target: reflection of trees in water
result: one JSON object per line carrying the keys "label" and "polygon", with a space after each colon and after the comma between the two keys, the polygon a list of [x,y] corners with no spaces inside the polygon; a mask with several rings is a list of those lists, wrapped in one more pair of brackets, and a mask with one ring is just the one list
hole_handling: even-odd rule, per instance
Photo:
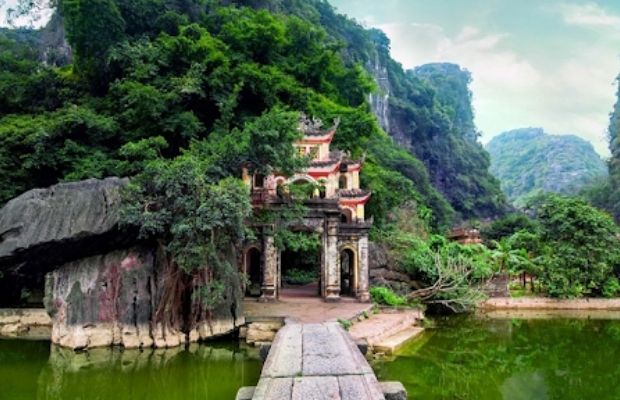
{"label": "reflection of trees in water", "polygon": [[483,399],[577,399],[594,398],[599,400],[612,399],[620,393],[620,367],[616,366],[620,358],[620,321],[555,320],[486,320],[470,318],[451,318],[435,329],[432,336],[417,352],[405,352],[393,362],[378,364],[377,369],[381,379],[400,380],[408,387],[413,398]]}
{"label": "reflection of trees in water", "polygon": [[262,364],[257,350],[249,347],[225,346],[209,346],[194,344],[186,348],[134,350],[112,349],[93,349],[86,352],[78,353],[52,345],[48,363],[39,376],[38,383],[39,388],[37,398],[41,400],[88,399],[164,399],[168,400],[183,399],[215,400],[234,397],[238,387],[245,385],[256,385]]}

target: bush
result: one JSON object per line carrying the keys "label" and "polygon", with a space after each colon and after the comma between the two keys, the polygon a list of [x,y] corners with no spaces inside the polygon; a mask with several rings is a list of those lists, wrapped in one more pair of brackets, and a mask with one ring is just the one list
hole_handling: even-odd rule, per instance
{"label": "bush", "polygon": [[305,285],[313,282],[317,280],[317,276],[316,271],[299,269],[298,268],[294,268],[287,271],[285,275],[284,274],[283,279],[287,284],[296,285]]}
{"label": "bush", "polygon": [[524,230],[529,231],[535,231],[537,228],[536,223],[526,215],[521,213],[513,213],[494,221],[490,224],[485,226],[481,229],[481,235],[485,242],[497,241],[510,236],[517,232]]}
{"label": "bush", "polygon": [[400,296],[395,293],[390,289],[386,287],[382,287],[371,287],[370,292],[371,297],[373,302],[381,305],[398,306],[407,305],[407,300],[405,296]]}
{"label": "bush", "polygon": [[620,293],[620,281],[617,277],[612,277],[607,280],[604,284],[602,290],[602,295],[607,298],[617,297]]}
{"label": "bush", "polygon": [[617,275],[620,262],[620,248],[617,236],[618,230],[611,216],[591,206],[584,200],[553,195],[543,199],[537,207],[536,213],[540,224],[540,233],[528,236],[521,233],[519,240],[524,247],[533,254],[539,272],[538,276],[543,287],[551,297],[611,297],[620,293],[620,286]]}

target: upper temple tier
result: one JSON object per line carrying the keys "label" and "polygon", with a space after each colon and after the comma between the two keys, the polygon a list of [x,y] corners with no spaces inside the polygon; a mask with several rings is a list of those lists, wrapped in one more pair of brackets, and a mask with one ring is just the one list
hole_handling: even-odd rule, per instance
{"label": "upper temple tier", "polygon": [[290,185],[309,183],[313,184],[315,188],[312,194],[312,198],[337,200],[342,214],[343,222],[350,223],[364,222],[364,207],[372,194],[368,191],[360,188],[360,181],[359,174],[362,167],[363,161],[350,159],[347,154],[341,151],[330,149],[331,143],[336,133],[339,121],[335,121],[334,125],[328,129],[321,128],[321,121],[317,119],[309,119],[303,114],[298,129],[303,133],[303,137],[293,144],[300,155],[308,157],[309,164],[307,169],[291,177],[278,174],[263,176],[256,173],[252,178],[244,170],[244,181],[251,186],[253,203],[257,206],[276,201],[287,195]]}

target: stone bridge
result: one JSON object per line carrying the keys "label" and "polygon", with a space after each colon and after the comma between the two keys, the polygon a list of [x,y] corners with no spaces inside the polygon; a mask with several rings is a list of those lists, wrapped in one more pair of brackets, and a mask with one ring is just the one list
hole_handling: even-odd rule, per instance
{"label": "stone bridge", "polygon": [[317,324],[288,323],[278,332],[269,352],[262,371],[260,380],[255,388],[242,388],[237,395],[237,400],[290,400],[294,399],[337,400],[404,400],[408,397],[401,383],[379,383],[369,364],[348,333],[336,321]]}

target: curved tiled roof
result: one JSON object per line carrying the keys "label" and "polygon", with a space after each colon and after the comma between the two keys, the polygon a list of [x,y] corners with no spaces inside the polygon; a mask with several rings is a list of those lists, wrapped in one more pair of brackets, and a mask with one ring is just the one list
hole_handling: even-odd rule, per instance
{"label": "curved tiled roof", "polygon": [[338,193],[341,198],[358,198],[366,196],[370,194],[370,190],[360,189],[340,189]]}

